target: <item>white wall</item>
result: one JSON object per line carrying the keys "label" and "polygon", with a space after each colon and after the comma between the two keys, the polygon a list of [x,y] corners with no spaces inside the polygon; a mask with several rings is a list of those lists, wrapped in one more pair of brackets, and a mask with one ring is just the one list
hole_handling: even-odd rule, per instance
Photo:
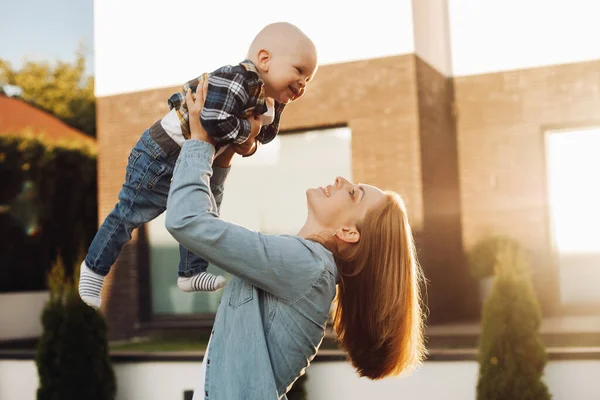
{"label": "white wall", "polygon": [[283,20],[295,23],[313,39],[318,48],[320,63],[325,64],[400,54],[412,53],[414,49],[411,0],[371,0],[367,3],[352,3],[329,0],[309,0],[299,3],[284,2],[277,0],[264,0],[251,6],[244,0],[231,0],[225,3],[190,0],[179,0],[168,2],[161,0],[94,0],[94,31],[96,95],[102,96],[181,84],[203,72],[213,70],[221,65],[237,63],[243,59],[254,35],[267,23]]}
{"label": "white wall", "polygon": [[0,340],[23,339],[39,337],[42,332],[41,317],[41,313],[49,297],[49,291],[38,291],[36,292],[24,292],[0,294]]}
{"label": "white wall", "polygon": [[449,6],[453,75],[461,76],[555,64],[575,62],[600,58],[600,45],[596,42],[600,35],[600,25],[597,17],[600,10],[600,2],[585,0],[557,0],[549,1],[527,0],[449,0]]}
{"label": "white wall", "polygon": [[349,364],[344,362],[318,363],[312,364],[308,370],[307,388],[309,400],[397,399],[408,400],[466,400],[475,399],[475,389],[477,381],[477,363],[468,361],[462,362],[426,362],[421,369],[406,377],[390,378],[374,382],[364,378],[359,378]]}
{"label": "white wall", "polygon": [[37,369],[34,361],[30,360],[6,360],[2,359],[0,362],[0,399],[5,400],[32,400],[36,399],[36,394],[38,383]]}
{"label": "white wall", "polygon": [[[358,378],[347,362],[315,362],[308,369],[307,391],[309,400],[351,400],[374,399],[433,400],[475,400],[475,387],[477,382],[478,364],[473,361],[457,362],[426,362],[420,370],[405,378],[392,378],[376,381]],[[181,399],[185,390],[193,389],[200,364],[191,362],[165,362],[163,363],[118,363],[114,365],[118,389],[117,400],[144,399]],[[545,380],[548,385],[554,400],[597,400],[600,389],[600,360],[576,360],[574,361],[550,361],[545,368]],[[37,371],[33,361],[22,361],[0,360],[0,400],[34,400],[38,384]]]}
{"label": "white wall", "polygon": [[115,364],[114,369],[117,380],[117,395],[116,400],[147,399],[183,399],[183,392],[189,390],[194,390],[199,372],[200,362],[196,363],[188,362],[170,362],[166,363],[131,363]]}

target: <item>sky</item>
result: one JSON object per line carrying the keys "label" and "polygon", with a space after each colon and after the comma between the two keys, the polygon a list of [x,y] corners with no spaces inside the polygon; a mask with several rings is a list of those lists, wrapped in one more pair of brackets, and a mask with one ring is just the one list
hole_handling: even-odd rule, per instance
{"label": "sky", "polygon": [[0,0],[0,58],[10,61],[13,67],[19,68],[25,58],[37,61],[43,60],[53,62],[58,60],[67,61],[74,60],[76,52],[82,42],[86,47],[86,68],[88,73],[93,74],[94,70],[93,49],[93,0]]}
{"label": "sky", "polygon": [[[164,8],[165,0],[102,0],[97,2],[96,31],[98,37],[94,48],[94,0],[0,0],[0,58],[9,60],[17,69],[24,58],[53,61],[59,60],[72,61],[80,42],[87,46],[87,72],[96,75],[96,89],[103,95],[174,85],[205,69],[232,62],[243,49],[250,36],[266,21],[284,19],[299,24],[318,44],[321,63],[341,62],[358,59],[416,52],[423,58],[425,54],[414,48],[412,36],[411,0],[369,0],[370,8],[346,7],[341,10],[336,0],[305,0],[304,5],[311,12],[298,12],[291,6],[278,0],[262,0],[267,7],[248,18],[248,13],[238,13],[229,17],[237,26],[234,34],[206,44],[201,55],[190,52],[190,62],[174,65],[169,59],[153,60],[153,68],[147,68],[146,59],[158,49],[174,46],[175,51],[189,50],[185,39],[174,43],[164,30],[146,28],[165,19],[176,21],[182,8],[192,16],[210,13],[218,8],[217,2],[208,3],[198,0],[176,0],[181,7]],[[448,0],[452,60],[451,73],[457,77],[498,71],[596,59],[600,57],[600,46],[591,45],[590,39],[600,36],[600,25],[596,20],[598,3],[587,0],[563,0],[544,3],[544,18],[539,18],[539,5],[536,1],[507,0],[500,2],[473,0]],[[209,18],[200,22],[210,32],[222,27],[223,21]],[[191,23],[182,26],[183,37],[197,29],[197,22],[190,16]],[[424,4],[434,5],[441,0],[423,0]],[[244,0],[231,0],[229,4],[241,4]],[[432,25],[425,21],[420,25],[428,27]],[[131,42],[137,46],[132,52]],[[94,49],[97,59],[94,64]]]}

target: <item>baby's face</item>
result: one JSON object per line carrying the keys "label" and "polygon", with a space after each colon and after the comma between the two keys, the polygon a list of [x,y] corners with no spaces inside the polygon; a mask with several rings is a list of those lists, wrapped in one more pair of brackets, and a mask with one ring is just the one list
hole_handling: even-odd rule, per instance
{"label": "baby's face", "polygon": [[305,93],[308,83],[312,80],[317,69],[317,61],[316,54],[313,54],[309,51],[299,51],[294,54],[288,55],[272,55],[268,65],[268,70],[261,75],[265,83],[265,95],[283,104],[289,103],[301,97]]}

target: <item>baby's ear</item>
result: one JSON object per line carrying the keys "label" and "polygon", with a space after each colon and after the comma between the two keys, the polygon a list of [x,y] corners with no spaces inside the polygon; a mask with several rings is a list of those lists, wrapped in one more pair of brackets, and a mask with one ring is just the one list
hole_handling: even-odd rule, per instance
{"label": "baby's ear", "polygon": [[269,63],[271,59],[271,54],[268,50],[264,49],[262,49],[258,51],[257,58],[258,63],[257,67],[262,70],[266,72],[268,72],[269,67]]}

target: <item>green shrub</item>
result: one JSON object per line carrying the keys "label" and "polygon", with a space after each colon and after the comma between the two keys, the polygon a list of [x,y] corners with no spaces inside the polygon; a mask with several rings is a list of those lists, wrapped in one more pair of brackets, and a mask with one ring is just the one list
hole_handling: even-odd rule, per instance
{"label": "green shrub", "polygon": [[77,399],[96,400],[110,400],[115,398],[116,388],[115,379],[109,357],[106,324],[102,315],[82,302],[77,292],[77,280],[66,275],[60,256],[49,276],[49,284],[51,297],[42,314],[43,333],[38,344],[36,359],[40,385],[37,391],[37,400],[73,400]]}
{"label": "green shrub", "polygon": [[494,267],[496,263],[496,258],[501,248],[508,247],[516,250],[519,246],[518,243],[509,237],[502,235],[488,237],[478,242],[468,253],[468,263],[472,276],[479,279],[494,275]]}
{"label": "green shrub", "polygon": [[547,359],[545,348],[540,339],[539,330],[542,317],[540,307],[533,289],[529,273],[528,263],[524,250],[511,241],[499,246],[495,258],[495,282],[491,293],[484,305],[482,320],[482,332],[479,345],[479,378],[477,388],[477,400],[540,400],[551,399],[548,389],[541,379]]}
{"label": "green shrub", "polygon": [[46,276],[60,251],[68,275],[71,275],[77,259],[79,249],[88,247],[97,229],[97,198],[96,155],[92,149],[76,144],[49,146],[41,138],[25,134],[17,136],[0,136],[0,180],[3,185],[0,195],[0,263],[0,292],[15,291],[42,290],[46,288]]}

